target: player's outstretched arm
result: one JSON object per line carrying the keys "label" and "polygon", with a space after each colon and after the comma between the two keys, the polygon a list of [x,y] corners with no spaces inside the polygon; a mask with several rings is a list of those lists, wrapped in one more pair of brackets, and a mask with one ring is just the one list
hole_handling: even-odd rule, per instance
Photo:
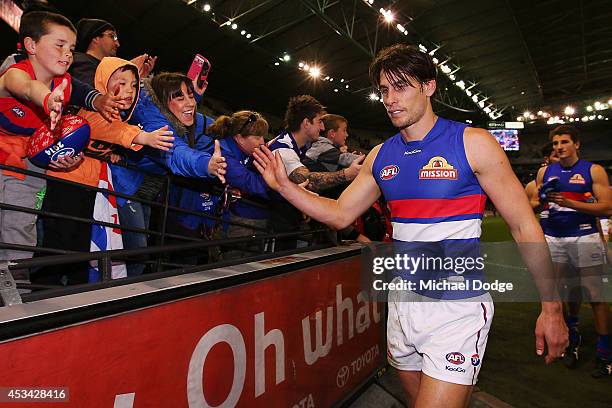
{"label": "player's outstretched arm", "polygon": [[371,169],[372,163],[378,151],[378,148],[373,149],[366,159],[362,169],[357,177],[342,194],[338,200],[333,200],[318,196],[291,181],[288,177],[280,155],[273,153],[267,147],[263,146],[254,152],[255,166],[262,175],[269,186],[280,194],[295,207],[309,216],[333,228],[338,229],[346,227],[367,210],[380,196],[380,191],[372,175]]}
{"label": "player's outstretched arm", "polygon": [[535,280],[542,302],[542,311],[536,323],[536,351],[539,356],[544,354],[545,345],[549,346],[545,360],[548,364],[560,356],[568,343],[568,332],[562,313],[562,306],[559,298],[550,255],[542,230],[532,212],[531,207],[520,183],[514,173],[506,156],[495,139],[485,130],[468,128],[465,132],[464,142],[469,163],[483,188],[509,227],[514,239],[518,243],[521,256]]}

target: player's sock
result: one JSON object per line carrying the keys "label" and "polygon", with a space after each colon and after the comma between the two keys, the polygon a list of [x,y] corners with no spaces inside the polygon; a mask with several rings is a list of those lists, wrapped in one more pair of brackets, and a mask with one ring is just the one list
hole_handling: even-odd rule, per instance
{"label": "player's sock", "polygon": [[568,327],[569,331],[569,340],[571,344],[575,344],[579,342],[580,338],[579,329],[579,320],[578,316],[568,316],[566,319],[566,323]]}
{"label": "player's sock", "polygon": [[611,357],[611,350],[610,335],[604,335],[598,334],[598,337],[596,349],[596,356],[602,359],[609,360]]}

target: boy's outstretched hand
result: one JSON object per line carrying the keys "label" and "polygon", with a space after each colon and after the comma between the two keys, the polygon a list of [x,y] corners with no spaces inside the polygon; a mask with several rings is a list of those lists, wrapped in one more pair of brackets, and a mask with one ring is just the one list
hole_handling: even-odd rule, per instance
{"label": "boy's outstretched hand", "polygon": [[62,112],[63,108],[64,96],[64,92],[68,84],[67,79],[64,79],[59,86],[58,86],[45,98],[45,102],[46,106],[44,106],[45,111],[48,112],[50,119],[50,129],[53,130],[61,117]]}
{"label": "boy's outstretched hand", "polygon": [[172,130],[168,130],[168,125],[163,126],[163,127],[152,132],[141,132],[134,138],[133,142],[138,144],[145,145],[149,146],[156,149],[164,151],[168,151],[172,148],[174,139]]}
{"label": "boy's outstretched hand", "polygon": [[119,110],[121,106],[118,101],[122,98],[119,95],[103,94],[96,97],[93,102],[93,106],[98,113],[106,120],[109,122],[120,119]]}
{"label": "boy's outstretched hand", "polygon": [[221,182],[224,183],[226,182],[225,177],[227,164],[224,157],[222,155],[219,141],[215,140],[214,152],[209,162],[208,167],[208,173],[209,175],[218,177]]}

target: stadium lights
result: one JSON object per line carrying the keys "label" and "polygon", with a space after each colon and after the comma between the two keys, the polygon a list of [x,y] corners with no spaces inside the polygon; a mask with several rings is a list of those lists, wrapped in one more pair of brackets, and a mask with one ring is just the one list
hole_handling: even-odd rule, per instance
{"label": "stadium lights", "polygon": [[191,5],[191,4],[195,3],[196,0],[188,0],[187,3],[187,5]]}
{"label": "stadium lights", "polygon": [[383,8],[382,7],[379,11],[383,16],[384,21],[388,23],[392,23],[393,22],[395,18],[393,14],[390,10],[386,10]]}
{"label": "stadium lights", "polygon": [[238,26],[237,25],[236,23],[233,23],[231,26],[232,29],[235,30],[236,30]]}
{"label": "stadium lights", "polygon": [[291,58],[290,55],[285,53],[282,58],[284,60],[282,61],[289,62]]}
{"label": "stadium lights", "polygon": [[210,4],[205,4],[203,7],[203,11],[205,12],[209,12],[211,9],[211,8]]}
{"label": "stadium lights", "polygon": [[246,31],[245,30],[241,30],[240,34],[244,36],[246,33]]}
{"label": "stadium lights", "polygon": [[588,112],[592,112],[593,111],[593,107],[589,105],[589,106],[586,107],[586,109]]}
{"label": "stadium lights", "polygon": [[373,101],[378,101],[380,99],[377,94],[373,93],[372,92],[369,96],[369,99]]}
{"label": "stadium lights", "polygon": [[321,73],[319,68],[317,67],[312,67],[309,71],[309,75],[313,77],[313,78],[317,78],[319,77]]}
{"label": "stadium lights", "polygon": [[564,110],[565,115],[571,115],[575,114],[575,108],[572,108],[574,107],[567,105]]}
{"label": "stadium lights", "polygon": [[251,34],[250,33],[246,35],[246,38],[249,39],[251,38]]}

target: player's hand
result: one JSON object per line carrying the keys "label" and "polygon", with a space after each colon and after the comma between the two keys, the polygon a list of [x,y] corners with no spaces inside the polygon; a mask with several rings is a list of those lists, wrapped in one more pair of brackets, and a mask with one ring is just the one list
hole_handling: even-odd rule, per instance
{"label": "player's hand", "polygon": [[65,156],[61,157],[56,160],[50,162],[49,167],[50,168],[57,171],[65,171],[77,166],[83,158],[83,154],[79,153],[78,155],[72,156]]}
{"label": "player's hand", "polygon": [[345,178],[346,176],[347,181],[351,181],[355,178],[356,178],[363,165],[362,164],[366,156],[364,155],[359,155],[361,156],[354,160],[353,161],[349,167],[344,170]]}
{"label": "player's hand", "polygon": [[225,177],[227,164],[224,157],[222,156],[219,139],[215,141],[214,153],[209,161],[208,168],[208,173],[209,175],[218,177],[221,182],[224,183],[226,182]]}
{"label": "player's hand", "polygon": [[119,102],[120,98],[118,95],[101,94],[96,97],[93,102],[93,107],[103,118],[109,122],[120,119],[119,110],[121,106]]}
{"label": "player's hand", "polygon": [[560,305],[558,310],[552,311],[542,310],[536,322],[535,334],[536,338],[536,352],[538,356],[544,356],[545,346],[548,352],[545,356],[545,361],[548,365],[561,356],[563,352],[569,344],[568,329],[566,325],[561,310]]}
{"label": "player's hand", "polygon": [[550,202],[554,203],[562,207],[571,208],[572,208],[572,206],[573,200],[568,199],[560,193],[558,192],[551,192],[553,193],[549,193],[545,196],[547,197],[547,201]]}
{"label": "player's hand", "polygon": [[62,114],[64,98],[64,92],[69,83],[65,78],[51,93],[46,100],[46,105],[45,109],[49,112],[50,122],[50,129],[53,130],[60,119]]}
{"label": "player's hand", "polygon": [[283,186],[293,184],[288,178],[284,164],[278,152],[274,154],[269,150],[267,146],[263,145],[259,148],[255,149],[253,155],[255,158],[254,164],[257,169],[262,175],[269,187],[275,191],[279,192]]}

